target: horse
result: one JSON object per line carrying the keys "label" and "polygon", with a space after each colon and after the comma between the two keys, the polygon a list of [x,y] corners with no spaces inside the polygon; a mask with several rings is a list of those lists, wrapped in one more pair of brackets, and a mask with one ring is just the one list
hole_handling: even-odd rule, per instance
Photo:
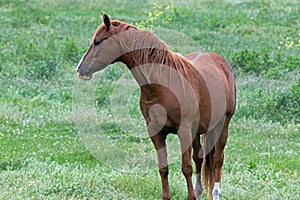
{"label": "horse", "polygon": [[[179,138],[182,155],[182,172],[186,180],[189,200],[200,199],[204,185],[208,198],[215,200],[219,199],[221,194],[221,173],[224,160],[224,150],[227,140],[229,123],[234,113],[236,106],[236,92],[234,76],[231,66],[224,58],[217,54],[209,52],[192,52],[185,56],[172,52],[166,43],[150,32],[118,20],[110,20],[107,14],[102,13],[102,22],[93,35],[92,41],[88,49],[82,57],[76,68],[77,74],[82,80],[90,80],[95,72],[99,71],[116,62],[124,63],[133,75],[140,88],[140,109],[146,122],[147,130],[156,151],[162,186],[162,199],[167,200],[171,198],[168,179],[169,171],[166,144],[166,138],[168,134],[176,134]],[[195,188],[193,187],[192,178],[193,171],[192,160],[195,162],[196,176]]]}

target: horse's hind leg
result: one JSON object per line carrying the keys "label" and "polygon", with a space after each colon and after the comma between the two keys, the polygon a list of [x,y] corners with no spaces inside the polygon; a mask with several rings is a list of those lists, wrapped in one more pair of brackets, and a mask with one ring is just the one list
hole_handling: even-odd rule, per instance
{"label": "horse's hind leg", "polygon": [[168,200],[171,198],[170,193],[168,179],[168,169],[167,152],[165,138],[166,140],[166,135],[161,133],[159,133],[152,136],[151,135],[151,139],[155,147],[157,155],[158,161],[159,172],[160,174],[162,185],[162,199],[164,200]]}
{"label": "horse's hind leg", "polygon": [[195,188],[196,196],[197,200],[200,200],[203,189],[201,182],[201,169],[203,161],[203,150],[200,143],[200,132],[199,134],[198,132],[193,141],[193,158],[196,168],[196,179]]}
{"label": "horse's hind leg", "polygon": [[221,183],[222,169],[224,158],[224,149],[227,141],[228,133],[228,127],[230,119],[229,117],[226,117],[225,123],[219,138],[218,139],[217,143],[215,144],[214,163],[214,176],[215,174],[214,181],[215,179],[214,187],[212,192],[213,200],[219,200],[221,194],[220,183]]}

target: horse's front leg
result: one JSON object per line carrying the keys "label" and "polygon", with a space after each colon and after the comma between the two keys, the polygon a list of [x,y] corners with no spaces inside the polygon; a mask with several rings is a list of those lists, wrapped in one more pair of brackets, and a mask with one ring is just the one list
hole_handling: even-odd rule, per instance
{"label": "horse's front leg", "polygon": [[165,140],[166,139],[166,135],[163,133],[159,133],[152,136],[151,135],[151,139],[155,147],[157,155],[158,161],[159,172],[160,174],[162,185],[162,199],[165,200],[169,200],[171,197],[169,188],[168,177],[168,169],[167,152]]}
{"label": "horse's front leg", "polygon": [[192,182],[192,171],[193,173],[192,164],[192,154],[191,156],[192,150],[192,136],[191,129],[187,129],[183,130],[179,130],[178,132],[178,136],[181,144],[182,156],[182,171],[186,179],[188,191],[188,200],[196,200],[196,196],[194,190]]}

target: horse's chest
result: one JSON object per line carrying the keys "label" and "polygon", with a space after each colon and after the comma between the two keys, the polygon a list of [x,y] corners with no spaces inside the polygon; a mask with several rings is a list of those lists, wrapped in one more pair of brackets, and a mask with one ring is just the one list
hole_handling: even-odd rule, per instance
{"label": "horse's chest", "polygon": [[180,107],[177,101],[175,100],[174,100],[170,102],[166,100],[168,99],[153,99],[151,100],[141,100],[140,104],[143,115],[145,117],[148,127],[149,129],[149,127],[157,132],[158,131],[164,129],[170,129],[175,130],[179,127],[180,121],[181,116]]}

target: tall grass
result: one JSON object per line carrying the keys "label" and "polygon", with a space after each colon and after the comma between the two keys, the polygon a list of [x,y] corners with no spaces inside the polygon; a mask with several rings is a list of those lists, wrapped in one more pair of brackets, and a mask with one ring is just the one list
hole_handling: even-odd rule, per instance
{"label": "tall grass", "polygon": [[[237,86],[237,110],[231,124],[223,171],[222,199],[299,199],[299,162],[300,76],[300,44],[299,9],[298,2],[277,0],[273,1],[163,1],[85,1],[79,0],[63,1],[46,0],[42,1],[30,0],[25,1],[13,0],[0,0],[0,35],[0,109],[0,199],[160,199],[161,191],[159,176],[155,169],[145,174],[129,174],[121,172],[95,159],[85,147],[77,133],[79,127],[73,122],[72,107],[74,82],[77,78],[74,69],[89,44],[94,31],[101,22],[100,16],[103,10],[113,19],[119,19],[136,25],[143,28],[161,27],[183,32],[195,40],[202,50],[215,52],[224,56],[232,65],[236,76]],[[139,144],[146,148],[153,148],[149,139],[137,140],[121,129],[111,115],[111,96],[116,86],[115,82],[128,72],[124,66],[115,65],[106,70],[102,78],[96,85],[96,111],[104,113],[108,118],[101,127],[107,135],[116,140],[121,146],[137,152]],[[173,199],[185,199],[187,194],[184,177],[181,172],[181,164],[178,158],[170,167],[170,183]],[[134,103],[128,108],[132,117],[140,119],[138,104],[138,91],[128,95]]]}

